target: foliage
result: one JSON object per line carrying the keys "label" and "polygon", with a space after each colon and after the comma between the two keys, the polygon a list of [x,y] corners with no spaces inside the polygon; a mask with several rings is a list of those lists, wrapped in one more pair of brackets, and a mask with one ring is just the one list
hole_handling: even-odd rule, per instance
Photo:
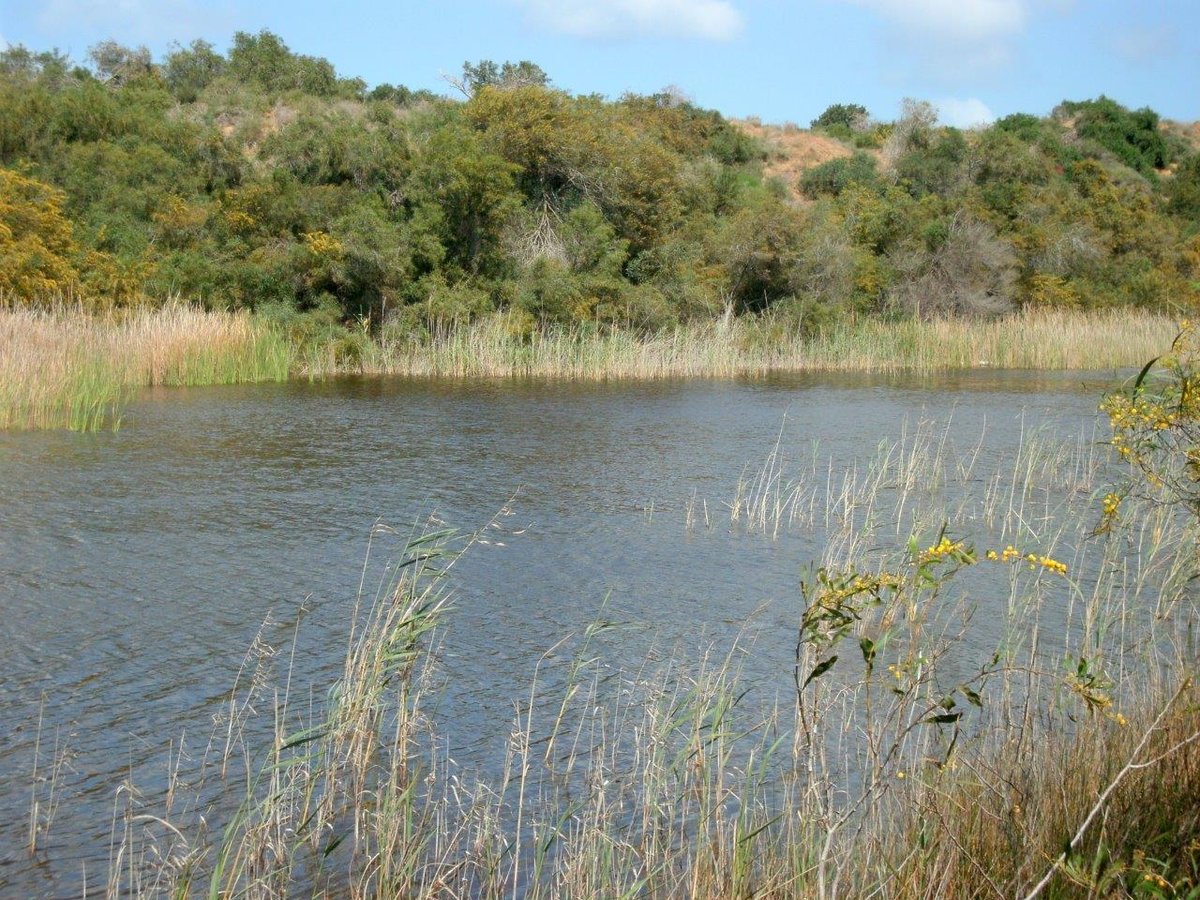
{"label": "foliage", "polygon": [[547,87],[550,82],[548,75],[533,62],[525,60],[515,63],[507,61],[499,65],[491,60],[485,59],[476,63],[464,62],[461,81],[456,83],[468,97],[475,96],[483,87],[493,87],[503,89],[534,86]]}
{"label": "foliage", "polygon": [[1064,107],[1051,120],[1018,114],[971,134],[938,126],[932,105],[909,100],[897,122],[871,125],[859,104],[834,104],[813,124],[855,147],[883,147],[806,168],[797,187],[811,203],[799,205],[781,181],[764,176],[769,147],[715,111],[698,108],[676,89],[609,100],[556,90],[543,70],[529,61],[464,65],[462,101],[341,76],[327,60],[295,53],[276,34],[238,32],[224,55],[203,40],[175,46],[156,62],[144,49],[107,41],[92,49],[90,69],[59,53],[10,47],[0,52],[0,165],[42,188],[10,187],[6,208],[25,210],[6,240],[6,289],[34,302],[48,291],[80,292],[102,306],[182,295],[213,308],[281,308],[357,326],[424,329],[499,310],[527,323],[657,327],[735,313],[822,326],[862,313],[1002,311],[1015,303],[1052,307],[1138,305],[1161,309],[1195,292],[1196,157],[1182,158],[1172,177],[1146,176],[1157,157],[1154,115],[1099,100]]}
{"label": "foliage", "polygon": [[839,125],[852,130],[864,130],[869,120],[869,114],[867,108],[859,104],[845,104],[837,103],[829,106],[815,119],[810,123],[813,129],[834,127]]}
{"label": "foliage", "polygon": [[1159,115],[1149,108],[1130,110],[1108,97],[1102,95],[1097,99],[1078,102],[1064,101],[1056,111],[1060,117],[1074,119],[1074,128],[1080,137],[1094,141],[1125,164],[1144,174],[1151,174],[1154,170],[1163,168],[1171,161],[1168,143],[1159,128]]}
{"label": "foliage", "polygon": [[800,178],[800,191],[811,200],[824,195],[836,197],[851,184],[861,184],[869,187],[879,183],[879,177],[874,159],[866,153],[856,152],[852,156],[834,159],[807,170]]}
{"label": "foliage", "polygon": [[1184,319],[1178,334],[1167,353],[1150,361],[1128,391],[1116,392],[1107,396],[1102,408],[1109,418],[1113,433],[1110,443],[1120,459],[1129,466],[1133,475],[1123,487],[1104,497],[1102,528],[1106,529],[1119,517],[1121,509],[1131,495],[1147,495],[1156,501],[1184,507],[1192,518],[1200,519],[1200,336],[1193,321]]}
{"label": "foliage", "polygon": [[78,274],[72,261],[79,251],[72,238],[72,225],[63,213],[64,196],[61,191],[10,170],[0,169],[0,293],[23,300],[68,292],[78,283]]}
{"label": "foliage", "polygon": [[1166,187],[1170,211],[1189,219],[1194,223],[1200,223],[1200,153],[1192,155],[1182,162]]}

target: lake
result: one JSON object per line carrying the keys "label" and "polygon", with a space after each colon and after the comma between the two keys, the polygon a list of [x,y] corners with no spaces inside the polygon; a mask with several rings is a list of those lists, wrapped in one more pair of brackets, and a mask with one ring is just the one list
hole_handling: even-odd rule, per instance
{"label": "lake", "polygon": [[[295,690],[321,692],[341,673],[349,616],[362,582],[371,590],[412,525],[433,519],[466,531],[482,528],[502,509],[510,509],[458,563],[438,660],[444,683],[438,713],[447,753],[460,764],[486,768],[504,742],[508,724],[543,652],[598,618],[621,624],[603,641],[604,664],[616,670],[641,666],[651,655],[726,647],[749,627],[755,636],[746,674],[766,693],[787,689],[804,566],[821,556],[833,527],[815,510],[832,496],[816,486],[804,512],[798,499],[775,536],[730,518],[740,479],[754,477],[777,445],[785,473],[820,485],[866,469],[883,441],[941,448],[965,497],[957,507],[962,528],[986,531],[987,507],[1024,437],[1076,447],[1075,477],[1050,458],[1056,504],[1095,489],[1092,453],[1100,393],[1120,381],[1117,373],[1027,373],[984,370],[929,378],[821,375],[742,380],[587,383],[504,381],[433,382],[378,378],[145,392],[115,433],[0,433],[0,703],[0,887],[5,895],[78,895],[104,887],[115,796],[127,778],[150,790],[164,784],[172,745],[202,751],[255,634],[293,659]],[[60,748],[59,803],[42,854],[27,853],[35,744],[43,769]],[[907,535],[889,506],[879,506],[872,531],[901,547]]]}

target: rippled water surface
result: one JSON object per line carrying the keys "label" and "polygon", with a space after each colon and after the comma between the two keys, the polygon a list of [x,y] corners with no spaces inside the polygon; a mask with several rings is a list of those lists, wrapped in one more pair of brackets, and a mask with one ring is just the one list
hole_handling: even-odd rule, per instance
{"label": "rippled water surface", "polygon": [[[751,674],[766,682],[788,672],[800,570],[821,550],[812,534],[794,533],[772,540],[729,527],[728,502],[746,465],[758,466],[776,442],[794,457],[846,466],[925,419],[949,428],[951,454],[980,449],[976,477],[984,479],[1014,450],[1022,430],[1042,426],[1064,436],[1091,435],[1099,393],[1116,376],[982,372],[927,379],[835,376],[655,383],[431,382],[379,379],[149,392],[113,434],[0,433],[0,887],[4,896],[74,896],[102,885],[107,871],[113,799],[124,778],[160,784],[172,740],[202,747],[248,648],[267,616],[266,641],[295,648],[294,683],[321,691],[336,677],[372,527],[380,521],[404,530],[432,515],[467,531],[482,526],[516,494],[504,526],[460,561],[441,663],[446,685],[438,713],[452,756],[484,765],[503,742],[505,725],[541,654],[560,638],[600,616],[626,624],[606,649],[613,667],[638,666],[653,647],[694,648],[728,641],[757,610],[767,638],[758,646]],[[32,859],[26,850],[35,741],[44,764],[56,745],[69,749],[47,851]],[[713,528],[685,528],[687,504],[705,499]],[[394,543],[384,539],[366,568],[368,584]]]}

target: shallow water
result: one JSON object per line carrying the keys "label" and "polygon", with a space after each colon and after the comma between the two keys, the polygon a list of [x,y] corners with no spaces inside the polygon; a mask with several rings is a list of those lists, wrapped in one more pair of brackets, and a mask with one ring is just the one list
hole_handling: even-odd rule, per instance
{"label": "shallow water", "polygon": [[[1013,454],[1022,432],[1037,426],[1063,437],[1091,439],[1099,394],[1117,374],[980,372],[931,377],[821,376],[596,384],[524,381],[438,382],[370,379],[146,392],[116,433],[0,433],[0,803],[0,894],[70,896],[102,886],[107,870],[114,797],[123,779],[161,785],[172,741],[202,750],[248,648],[268,615],[264,639],[286,651],[297,633],[293,683],[320,693],[338,673],[370,534],[377,521],[407,530],[432,515],[465,531],[481,527],[515,495],[511,513],[459,562],[441,659],[446,685],[438,713],[450,756],[486,767],[503,743],[505,729],[540,657],[556,640],[600,617],[625,625],[605,647],[608,666],[637,667],[651,649],[725,646],[754,618],[760,637],[748,674],[768,687],[789,674],[801,570],[821,552],[822,535],[801,528],[773,540],[730,526],[727,502],[747,464],[756,468],[777,442],[793,460],[830,459],[836,472],[926,419],[948,429],[951,454],[966,457],[984,438],[972,479],[982,483]],[[42,767],[58,745],[69,750],[47,850],[33,858],[26,850],[35,744],[40,734]],[[383,537],[365,570],[369,587],[400,538]],[[691,498],[706,500],[712,527],[685,528]]]}

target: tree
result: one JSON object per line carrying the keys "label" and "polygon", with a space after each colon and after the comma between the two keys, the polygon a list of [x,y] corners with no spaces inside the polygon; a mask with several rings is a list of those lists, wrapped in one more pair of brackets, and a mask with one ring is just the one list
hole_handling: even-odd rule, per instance
{"label": "tree", "polygon": [[73,258],[78,252],[72,233],[72,225],[63,212],[65,197],[62,191],[8,169],[0,169],[0,296],[10,297],[19,302],[30,303],[48,299],[71,290],[79,281]]}
{"label": "tree", "polygon": [[468,61],[463,63],[461,78],[446,77],[450,84],[470,99],[483,88],[489,86],[504,89],[508,89],[532,86],[545,87],[550,86],[550,78],[541,67],[530,61],[524,60],[514,63],[507,61],[498,66],[494,61],[485,59],[473,64]]}
{"label": "tree", "polygon": [[178,45],[166,56],[163,68],[164,77],[168,87],[177,100],[184,103],[194,102],[203,90],[224,72],[226,64],[225,58],[215,51],[211,44],[202,40],[194,40],[187,49]]}
{"label": "tree", "polygon": [[150,52],[146,47],[128,48],[112,40],[107,40],[94,45],[88,52],[95,66],[98,78],[105,83],[116,86],[151,73],[153,68]]}
{"label": "tree", "polygon": [[841,126],[852,131],[858,131],[865,130],[869,123],[869,114],[867,108],[859,104],[846,104],[836,103],[826,108],[824,112],[809,124],[814,129]]}
{"label": "tree", "polygon": [[898,159],[909,151],[926,147],[931,139],[938,117],[937,109],[927,101],[921,101],[905,97],[902,102],[902,115],[895,123],[882,149],[882,158],[885,168],[893,167]]}
{"label": "tree", "polygon": [[1192,220],[1195,224],[1200,224],[1200,153],[1190,156],[1181,164],[1166,187],[1166,193],[1169,199],[1169,209],[1176,214]]}
{"label": "tree", "polygon": [[894,291],[894,299],[907,311],[914,315],[927,317],[940,315],[993,316],[1012,309],[1018,272],[1017,258],[1010,244],[998,236],[988,224],[958,212],[947,222],[934,222],[924,231],[922,245],[909,244],[891,257],[901,277]]}
{"label": "tree", "polygon": [[356,94],[366,87],[359,79],[340,81],[332,64],[323,58],[294,54],[279,36],[264,29],[255,36],[242,31],[236,33],[228,57],[228,72],[238,79],[255,83],[264,90],[274,94],[290,91],[298,91],[321,97],[332,97],[342,93]]}
{"label": "tree", "polygon": [[867,154],[859,151],[850,156],[830,160],[804,172],[799,181],[800,191],[810,199],[816,199],[822,196],[839,196],[850,184],[860,184],[872,187],[880,182],[874,158]]}
{"label": "tree", "polygon": [[1154,170],[1163,168],[1171,161],[1168,142],[1160,130],[1158,113],[1148,107],[1132,111],[1102,94],[1098,99],[1078,102],[1065,101],[1054,111],[1057,118],[1074,118],[1074,127],[1080,137],[1091,140],[1117,157],[1120,161],[1143,174],[1152,174]]}

